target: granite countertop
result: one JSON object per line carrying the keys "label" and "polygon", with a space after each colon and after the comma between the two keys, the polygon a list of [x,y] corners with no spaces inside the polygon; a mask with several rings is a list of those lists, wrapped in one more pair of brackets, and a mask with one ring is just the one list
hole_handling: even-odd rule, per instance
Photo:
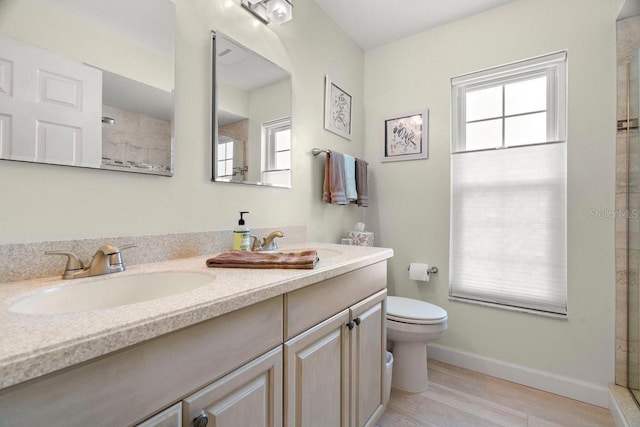
{"label": "granite countertop", "polygon": [[58,314],[23,314],[9,311],[11,304],[31,294],[53,287],[82,285],[84,281],[98,281],[110,276],[71,280],[62,280],[58,277],[0,284],[0,390],[92,359],[245,307],[250,305],[393,257],[392,249],[316,243],[286,245],[280,250],[291,250],[311,248],[318,250],[320,260],[313,270],[207,268],[205,262],[211,255],[145,264],[133,265],[117,275],[131,275],[167,271],[189,271],[209,274],[213,279],[211,283],[188,292],[139,303],[92,311]]}

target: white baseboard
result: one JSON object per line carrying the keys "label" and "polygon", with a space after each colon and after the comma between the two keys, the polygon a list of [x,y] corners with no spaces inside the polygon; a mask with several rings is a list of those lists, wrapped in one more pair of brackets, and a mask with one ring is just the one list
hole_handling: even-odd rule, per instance
{"label": "white baseboard", "polygon": [[610,397],[608,388],[588,383],[571,378],[552,374],[547,372],[505,362],[495,359],[481,356],[436,344],[432,343],[427,345],[427,354],[429,358],[463,368],[471,370],[495,377],[556,394],[609,409]]}

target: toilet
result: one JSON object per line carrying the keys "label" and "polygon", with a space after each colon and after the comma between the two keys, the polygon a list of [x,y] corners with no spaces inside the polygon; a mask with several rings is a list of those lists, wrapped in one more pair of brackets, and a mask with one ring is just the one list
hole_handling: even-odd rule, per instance
{"label": "toilet", "polygon": [[395,296],[387,296],[387,316],[386,320],[387,332],[387,340],[391,343],[393,358],[392,387],[405,391],[415,393],[428,390],[427,360],[426,344],[441,337],[447,328],[447,312],[440,307],[420,300]]}

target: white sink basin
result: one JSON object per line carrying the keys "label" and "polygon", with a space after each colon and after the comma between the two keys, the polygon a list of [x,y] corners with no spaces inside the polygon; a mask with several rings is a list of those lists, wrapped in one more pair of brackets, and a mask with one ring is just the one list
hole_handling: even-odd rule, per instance
{"label": "white sink basin", "polygon": [[83,279],[78,279],[71,284],[47,289],[18,301],[10,306],[10,310],[14,312],[32,314],[50,314],[78,312],[109,308],[151,300],[183,293],[211,283],[215,279],[210,275],[193,272],[158,272],[136,275],[121,275],[117,274],[103,276],[99,278]]}

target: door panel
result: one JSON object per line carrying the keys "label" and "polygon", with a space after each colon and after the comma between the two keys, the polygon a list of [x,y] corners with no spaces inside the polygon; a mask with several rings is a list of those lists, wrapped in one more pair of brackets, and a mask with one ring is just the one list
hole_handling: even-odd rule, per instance
{"label": "door panel", "polygon": [[102,72],[79,62],[12,40],[0,37],[0,115],[4,118],[3,122],[11,124],[1,136],[0,157],[9,159],[81,166],[100,167],[102,154],[101,140],[102,84]]}
{"label": "door panel", "polygon": [[303,426],[307,427],[320,426],[335,427],[348,425],[349,402],[348,366],[348,330],[346,325],[349,320],[349,310],[344,310],[331,318],[286,342],[285,347],[285,425],[291,427]]}
{"label": "door panel", "polygon": [[384,410],[384,377],[386,346],[385,320],[386,316],[386,290],[377,293],[351,308],[351,318],[355,320],[356,325],[351,332],[351,380],[353,387],[351,398],[351,422],[353,426],[372,426]]}
{"label": "door panel", "polygon": [[210,425],[217,427],[236,427],[240,426],[263,427],[276,427],[282,425],[282,347],[277,348],[240,368],[183,400],[183,423],[184,427],[191,426],[194,419],[204,413],[208,417]]}

